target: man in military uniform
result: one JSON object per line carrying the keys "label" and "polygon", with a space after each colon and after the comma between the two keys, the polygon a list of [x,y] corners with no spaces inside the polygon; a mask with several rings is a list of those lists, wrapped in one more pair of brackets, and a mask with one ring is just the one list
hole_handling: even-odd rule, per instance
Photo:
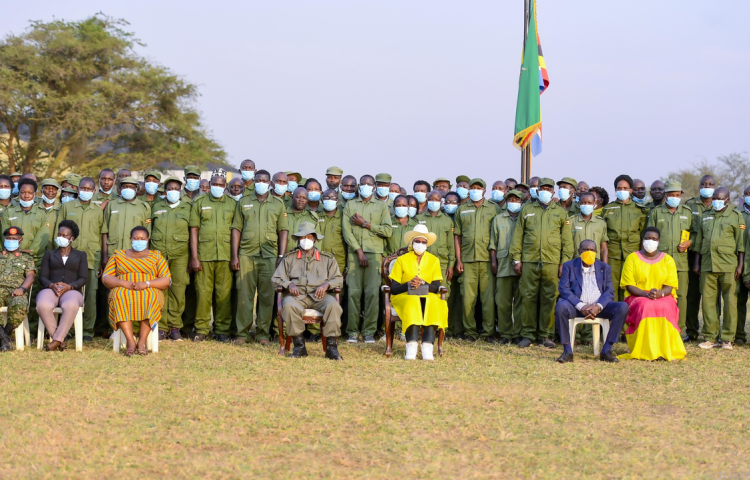
{"label": "man in military uniform", "polygon": [[69,174],[65,175],[64,179],[61,183],[61,188],[73,188],[78,191],[80,180],[83,175],[72,173]]}
{"label": "man in military uniform", "polygon": [[[735,345],[741,346],[747,343],[747,336],[745,331],[747,311],[747,304],[749,293],[746,282],[750,281],[750,269],[748,263],[750,260],[746,254],[743,280],[737,282],[736,294],[737,298],[737,325],[735,339]],[[742,214],[746,227],[750,222],[750,203],[747,201],[750,200],[750,185],[745,188],[743,195],[743,201],[741,206],[737,210]],[[745,231],[746,243],[746,253],[748,250],[747,241],[750,241],[750,236]]]}
{"label": "man in military uniform", "polygon": [[[693,272],[692,267],[695,262],[695,256],[697,252],[693,247],[688,252],[688,263],[690,267],[688,274],[687,310],[686,319],[686,330],[682,332],[684,341],[696,341],[700,332],[699,313],[701,306],[701,292],[700,287],[701,281],[700,277]],[[716,186],[715,178],[709,175],[705,175],[700,180],[699,186],[700,190],[699,196],[690,199],[684,204],[691,209],[697,232],[702,215],[706,210],[711,208],[713,194]]]}
{"label": "man in military uniform", "polygon": [[530,197],[527,201],[527,203],[533,202],[537,199],[539,183],[540,177],[530,177],[528,184],[529,188]]}
{"label": "man in military uniform", "polygon": [[4,215],[5,209],[9,207],[11,203],[11,195],[14,187],[13,182],[10,176],[6,175],[0,175],[0,216]]}
{"label": "man in military uniform", "polygon": [[[745,223],[742,215],[738,210],[729,208],[729,190],[723,186],[713,191],[712,209],[704,211],[698,224],[694,249],[696,256],[693,271],[700,276],[704,323],[702,333],[706,340],[698,346],[704,349],[719,348],[731,350],[736,331],[737,319],[736,281],[740,279],[743,273],[745,252]],[[724,303],[723,325],[719,328],[719,312],[716,305],[720,294]]]}
{"label": "man in military uniform", "polygon": [[529,347],[534,339],[544,348],[553,348],[554,344],[550,337],[554,336],[554,309],[558,294],[558,286],[563,264],[573,258],[573,244],[570,222],[566,211],[552,200],[555,183],[551,178],[539,178],[538,183],[537,199],[524,205],[520,213],[520,221],[514,231],[510,252],[514,265],[515,272],[521,276],[520,289],[523,301],[521,341],[517,345],[521,348]]}
{"label": "man in military uniform", "polygon": [[469,183],[471,180],[470,178],[464,175],[459,175],[456,179],[456,191],[459,196],[460,200],[460,205],[470,202],[469,193]]}
{"label": "man in military uniform", "polygon": [[511,190],[505,196],[505,209],[494,218],[491,226],[489,247],[491,259],[492,274],[496,276],[495,283],[495,303],[497,311],[498,327],[498,332],[500,336],[499,344],[508,344],[515,340],[520,343],[522,310],[521,311],[520,277],[513,268],[512,259],[509,253],[513,236],[522,204],[523,194],[517,190]]}
{"label": "man in military uniform", "polygon": [[272,196],[282,201],[286,210],[291,204],[291,195],[287,195],[288,185],[288,178],[284,172],[276,172],[271,179],[271,196]]}
{"label": "man in military uniform", "polygon": [[152,207],[155,201],[159,199],[158,192],[161,180],[161,173],[154,170],[145,172],[144,182],[145,194],[137,198]]}
{"label": "man in military uniform", "polygon": [[376,181],[375,198],[376,200],[384,202],[389,209],[393,203],[390,199],[389,194],[392,181],[392,175],[385,173],[380,173],[375,176]]}
{"label": "man in military uniform", "polygon": [[246,188],[243,181],[241,177],[233,177],[228,183],[227,187],[227,191],[230,197],[232,197],[235,201],[239,201],[244,195],[243,194]]}
{"label": "man in military uniform", "polygon": [[18,183],[20,180],[22,176],[22,174],[18,172],[14,172],[10,174],[13,186],[12,187],[12,198],[14,199],[18,197],[19,192]]}
{"label": "man in military uniform", "polygon": [[494,302],[495,286],[495,278],[491,272],[491,259],[489,249],[491,222],[500,211],[498,207],[485,200],[486,182],[479,177],[469,181],[469,202],[458,207],[454,221],[454,239],[457,271],[462,274],[460,281],[463,301],[464,335],[467,340],[476,341],[478,337],[475,315],[477,296],[481,297],[483,331],[481,335],[488,342],[494,342],[494,326],[495,306]]}
{"label": "man in military uniform", "polygon": [[451,182],[447,179],[442,177],[439,177],[433,182],[432,186],[433,190],[437,190],[444,193],[443,194],[447,193],[451,190],[452,186]]}
{"label": "man in military uniform", "polygon": [[[0,258],[0,306],[7,307],[7,323],[4,328],[0,328],[0,351],[8,351],[14,349],[14,343],[10,336],[14,330],[20,326],[29,313],[28,291],[34,282],[36,268],[34,260],[30,254],[19,251],[23,241],[24,231],[19,227],[10,227],[3,230],[4,243],[2,254]],[[39,291],[34,291],[31,295],[35,295]]]}
{"label": "man in military uniform", "polygon": [[[441,286],[447,287],[446,299],[449,295],[456,258],[455,252],[454,231],[453,220],[441,210],[441,201],[443,198],[441,191],[433,190],[427,197],[428,208],[426,212],[417,215],[415,218],[417,224],[425,224],[428,230],[436,235],[437,239],[433,244],[428,247],[427,251],[437,257],[440,263],[443,280],[441,282]],[[405,235],[400,234],[401,238]],[[409,229],[413,230],[413,226]]]}
{"label": "man in military uniform", "polygon": [[[62,204],[60,200],[56,199],[61,188],[59,184],[53,178],[48,178],[41,182],[43,196],[41,197],[42,201],[38,204],[43,207],[47,213],[47,223],[49,226],[49,238],[52,239],[56,234],[55,226],[57,221],[58,213]],[[55,245],[53,241],[48,241],[47,249],[54,249]]]}
{"label": "man in military uniform", "polygon": [[160,339],[166,339],[168,334],[171,341],[183,341],[180,330],[183,326],[182,317],[185,305],[185,289],[189,281],[189,277],[187,272],[189,261],[189,224],[191,212],[191,204],[181,200],[182,180],[175,177],[167,177],[164,182],[166,199],[156,201],[153,206],[151,217],[151,248],[160,251],[167,262],[171,273],[172,282],[164,296],[164,303],[162,311],[162,320],[159,325]]}
{"label": "man in military uniform", "polygon": [[660,180],[655,180],[651,185],[650,189],[650,193],[652,200],[645,205],[650,209],[653,209],[663,204],[665,200],[665,183]]}
{"label": "man in military uniform", "polygon": [[[460,274],[454,264],[453,275],[451,282],[453,287],[449,292],[446,298],[447,300],[449,317],[448,318],[448,328],[445,335],[458,339],[463,338],[464,325],[463,316],[463,304],[461,295],[460,280]],[[444,208],[444,212],[451,222],[455,222],[455,214],[459,206],[460,198],[456,192],[449,192],[444,197],[445,203]],[[454,256],[455,254],[455,242],[454,244]],[[454,243],[455,241],[455,233],[454,235]]]}
{"label": "man in military uniform", "polygon": [[[197,308],[197,294],[195,288],[195,274],[189,262],[188,267],[189,281],[185,289],[185,305],[182,316],[183,327],[181,333],[182,336],[192,338],[195,324]],[[200,184],[201,168],[195,165],[189,165],[184,168],[184,185],[180,201],[192,205],[194,199],[203,193],[200,190]]]}
{"label": "man in military uniform", "polygon": [[[679,327],[684,337],[686,327],[687,301],[686,297],[689,287],[688,271],[691,267],[688,262],[688,250],[695,240],[696,229],[694,219],[690,208],[684,205],[680,205],[682,194],[681,183],[671,180],[661,187],[666,191],[667,202],[655,207],[650,211],[646,226],[654,226],[660,230],[660,238],[658,250],[666,253],[674,259],[678,277],[677,302],[679,313]],[[682,241],[683,232],[688,232],[689,239]]]}
{"label": "man in military uniform", "polygon": [[[319,221],[319,217],[317,213],[307,208],[308,204],[308,191],[303,187],[298,187],[294,192],[291,206],[286,209],[288,231],[296,232],[300,224],[307,222],[317,226]],[[290,251],[294,246],[288,237],[286,251]]]}
{"label": "man in military uniform", "polygon": [[285,321],[285,334],[292,337],[294,347],[291,357],[298,358],[307,356],[304,337],[305,325],[302,319],[305,309],[313,309],[323,313],[323,333],[326,338],[326,358],[334,360],[343,360],[337,349],[338,339],[341,334],[341,307],[334,297],[326,294],[343,285],[343,279],[335,258],[329,253],[318,250],[314,244],[324,238],[316,231],[315,224],[304,221],[293,235],[298,240],[298,248],[286,254],[273,275],[272,282],[276,287],[281,287],[288,292],[282,299],[282,316]]}
{"label": "man in military uniform", "polygon": [[[120,169],[117,173],[115,186],[116,186],[117,195],[119,196],[121,192],[122,188],[122,180],[128,177],[132,177],[131,172],[127,169]],[[140,187],[138,183],[135,189],[137,196],[140,188]]]}
{"label": "man in military uniform", "polygon": [[360,303],[363,292],[365,297],[364,319],[361,331],[365,343],[374,343],[374,335],[377,325],[380,290],[382,280],[380,269],[386,239],[392,235],[391,222],[386,203],[374,199],[375,178],[370,175],[365,175],[360,178],[359,197],[348,201],[344,209],[342,220],[343,237],[348,247],[347,267],[348,307],[348,315],[347,330],[349,343],[357,343],[360,332],[359,321]]}
{"label": "man in military uniform", "polygon": [[[591,191],[589,185],[584,181],[579,181],[576,188],[576,196],[574,201],[571,207],[568,211],[569,216],[573,216],[580,213],[580,200],[581,194]],[[576,252],[578,250],[576,247]]]}
{"label": "man in military uniform", "polygon": [[342,178],[341,183],[341,188],[339,194],[339,201],[342,205],[342,208],[349,201],[353,199],[357,196],[357,179],[351,175],[347,175]]}
{"label": "man in military uniform", "polygon": [[595,196],[592,192],[581,192],[579,198],[579,214],[569,216],[573,241],[574,253],[573,258],[578,258],[580,244],[585,240],[591,240],[597,245],[596,258],[606,263],[608,259],[608,247],[607,224],[602,218],[593,214],[596,201]]}
{"label": "man in military uniform", "polygon": [[413,196],[417,201],[418,204],[417,209],[417,213],[424,213],[427,209],[427,196],[430,191],[430,187],[429,183],[423,180],[419,180],[414,183],[413,188]]}
{"label": "man in military uniform", "polygon": [[147,203],[136,199],[136,194],[139,182],[133,177],[125,177],[120,181],[121,193],[119,197],[108,202],[105,208],[102,229],[102,265],[106,265],[110,255],[116,250],[131,248],[130,238],[132,229],[137,226],[143,226],[150,231],[151,223],[151,208]]}
{"label": "man in military uniform", "polygon": [[[342,221],[343,205],[338,201],[339,195],[334,189],[327,189],[323,194],[322,201],[323,211],[319,216],[318,226],[317,230],[321,233],[321,239],[318,246],[319,250],[329,253],[333,255],[343,276],[344,280],[346,279],[346,260],[347,256],[346,245],[343,238]],[[342,328],[345,328],[345,324],[347,317],[347,294],[345,284],[344,284],[341,291],[340,298],[343,299],[342,305]]]}
{"label": "man in military uniform", "polygon": [[620,281],[624,262],[630,254],[640,249],[641,241],[641,233],[645,227],[648,209],[634,202],[631,198],[634,182],[628,175],[619,175],[614,182],[617,199],[603,207],[601,216],[607,224],[608,248],[608,262],[612,270],[612,281],[616,296],[615,301],[624,301],[624,290],[620,288]]}
{"label": "man in military uniform", "polygon": [[255,162],[253,160],[247,159],[241,162],[240,167],[240,172],[242,183],[243,181],[244,189],[242,196],[247,196],[254,192],[254,180],[256,168]]}
{"label": "man in military uniform", "polygon": [[193,200],[203,193],[200,188],[201,176],[201,168],[195,165],[189,165],[184,168],[184,187],[183,194],[180,201],[186,201],[192,204]]}
{"label": "man in military uniform", "polygon": [[488,203],[492,203],[502,211],[506,208],[505,196],[508,189],[503,181],[499,180],[494,182],[492,186],[491,197]]}
{"label": "man in military uniform", "polygon": [[287,208],[291,205],[293,193],[299,186],[305,184],[302,180],[302,176],[299,172],[286,171],[285,173],[287,180],[287,190],[284,196],[284,201]]}
{"label": "man in military uniform", "polygon": [[98,182],[98,188],[91,200],[94,204],[101,207],[102,202],[110,200],[114,191],[115,181],[115,174],[113,170],[107,168],[100,171]]}
{"label": "man in military uniform", "polygon": [[394,212],[391,216],[392,234],[386,239],[385,252],[386,256],[396,253],[399,249],[404,248],[409,246],[405,243],[404,233],[412,230],[417,224],[417,219],[409,216],[408,211],[408,198],[403,195],[397,195],[393,203]]}
{"label": "man in military uniform", "polygon": [[343,171],[340,167],[333,166],[326,169],[326,180],[327,188],[335,191],[339,194],[339,187],[342,179]]}
{"label": "man in military uniform", "polygon": [[258,303],[255,339],[263,346],[270,345],[270,338],[274,293],[271,279],[281,259],[286,254],[288,230],[288,215],[282,199],[269,193],[270,175],[266,170],[257,170],[255,178],[255,192],[243,198],[237,203],[231,228],[231,269],[238,272],[237,285],[239,292],[237,317],[237,343],[244,343],[249,340],[250,328],[253,322],[254,300],[257,292]]}
{"label": "man in military uniform", "polygon": [[[78,198],[72,201],[67,202],[61,206],[54,229],[56,233],[62,220],[71,220],[78,225],[80,233],[72,244],[72,248],[82,251],[87,255],[88,276],[85,288],[85,293],[83,317],[83,341],[92,341],[96,326],[97,314],[97,294],[99,286],[99,277],[102,270],[101,259],[103,216],[100,206],[93,203],[94,191],[96,186],[92,177],[83,177],[79,184]],[[108,329],[108,319],[105,315],[101,320],[99,327],[103,330]]]}
{"label": "man in military uniform", "polygon": [[577,184],[576,180],[570,177],[564,177],[563,179],[557,182],[558,189],[557,194],[559,201],[559,205],[568,212],[569,216],[573,205],[576,191]]}
{"label": "man in military uniform", "polygon": [[646,199],[646,189],[645,182],[639,179],[633,179],[633,184],[631,197],[634,202],[640,206],[646,206],[645,197]]}

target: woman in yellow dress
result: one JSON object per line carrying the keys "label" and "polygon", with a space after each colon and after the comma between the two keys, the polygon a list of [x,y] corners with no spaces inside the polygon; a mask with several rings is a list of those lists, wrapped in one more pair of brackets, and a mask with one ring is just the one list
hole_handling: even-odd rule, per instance
{"label": "woman in yellow dress", "polygon": [[649,227],[644,230],[643,249],[629,255],[624,264],[620,286],[626,289],[625,300],[629,307],[626,335],[631,354],[619,355],[620,359],[672,360],[685,358],[686,353],[678,325],[679,313],[676,302],[678,283],[678,278],[674,259],[666,253],[657,251],[661,233],[657,227]]}
{"label": "woman in yellow dress", "polygon": [[132,322],[140,322],[139,339],[137,345],[139,355],[147,355],[146,343],[149,332],[161,318],[161,312],[164,302],[164,291],[171,285],[171,276],[167,263],[159,251],[148,249],[149,233],[145,227],[139,226],[131,230],[131,249],[117,251],[110,258],[102,275],[102,283],[111,290],[109,296],[109,321],[115,331],[121,328],[127,340],[126,356],[132,356],[136,348]]}
{"label": "woman in yellow dress", "polygon": [[[425,225],[419,224],[404,235],[405,243],[410,248],[409,252],[397,258],[390,273],[391,285],[391,304],[401,320],[407,342],[405,360],[416,360],[417,352],[417,344],[421,327],[425,327],[422,337],[422,360],[433,360],[434,343],[437,330],[447,328],[448,310],[446,301],[442,300],[438,294],[440,284],[443,279],[439,259],[425,250],[436,241],[436,235],[428,231]],[[426,285],[429,292],[425,295],[410,295],[407,290],[420,287]]]}

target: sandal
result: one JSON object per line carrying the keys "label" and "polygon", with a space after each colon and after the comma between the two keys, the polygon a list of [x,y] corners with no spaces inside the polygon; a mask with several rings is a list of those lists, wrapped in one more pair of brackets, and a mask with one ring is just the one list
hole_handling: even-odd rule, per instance
{"label": "sandal", "polygon": [[128,357],[132,357],[135,352],[135,349],[127,349],[125,353],[125,356]]}
{"label": "sandal", "polygon": [[143,349],[139,348],[138,348],[136,353],[139,355],[144,356],[148,355],[148,351],[147,347],[144,346]]}

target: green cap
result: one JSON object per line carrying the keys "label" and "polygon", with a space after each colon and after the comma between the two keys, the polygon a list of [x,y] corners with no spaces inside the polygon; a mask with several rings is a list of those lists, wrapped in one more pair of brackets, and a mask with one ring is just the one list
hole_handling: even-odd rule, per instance
{"label": "green cap", "polygon": [[515,196],[520,199],[524,199],[525,195],[521,192],[518,190],[514,189],[509,191],[505,194],[505,196],[506,200],[509,196]]}
{"label": "green cap", "polygon": [[554,188],[555,184],[554,180],[548,177],[541,177],[539,180],[538,187],[545,186],[550,186]]}
{"label": "green cap", "polygon": [[578,185],[576,180],[570,177],[564,177],[559,181],[557,182],[557,186],[560,186],[561,183],[566,183],[571,185],[575,188],[577,188],[577,184]]}
{"label": "green cap", "polygon": [[77,187],[79,186],[81,178],[83,178],[82,175],[72,173],[70,174],[65,175],[64,180],[73,185]]}
{"label": "green cap", "polygon": [[340,168],[336,166],[332,166],[327,169],[326,174],[327,175],[332,175],[339,176],[343,175],[343,170]]}
{"label": "green cap", "polygon": [[452,188],[452,184],[451,183],[448,179],[441,177],[435,180],[432,185],[434,189],[436,183],[443,182],[445,182],[449,184],[449,188]]}
{"label": "green cap", "polygon": [[467,176],[463,175],[459,175],[456,179],[456,183],[466,182],[468,183],[470,182],[470,178]]}
{"label": "green cap", "polygon": [[22,173],[16,172],[12,173],[8,176],[14,177],[12,176],[20,176],[18,177],[22,176]]}
{"label": "green cap", "polygon": [[518,182],[516,185],[516,187],[522,186],[528,190],[530,190],[530,188],[528,184],[523,182]]}
{"label": "green cap", "polygon": [[62,189],[62,192],[75,194],[78,195],[78,191],[72,188],[68,187]]}
{"label": "green cap", "polygon": [[299,184],[303,184],[301,175],[299,172],[287,171],[288,172],[284,172],[287,176],[292,175],[296,176],[297,179],[299,179]]}
{"label": "green cap", "polygon": [[157,180],[161,181],[161,176],[162,176],[161,172],[154,170],[149,170],[151,171],[146,171],[144,174],[144,181],[147,176],[153,176],[157,178]]}
{"label": "green cap", "polygon": [[120,181],[120,185],[127,184],[132,184],[138,186],[139,186],[139,182],[134,177],[130,176],[126,177],[125,177]]}
{"label": "green cap", "polygon": [[[181,186],[183,185],[183,181],[177,177],[171,176],[165,179],[162,183],[163,186],[165,186],[170,182],[178,182]],[[160,187],[159,191],[163,191],[162,188],[164,187]]]}
{"label": "green cap", "polygon": [[390,174],[384,173],[380,173],[376,175],[375,180],[376,182],[385,183],[391,183],[392,181],[392,177]]}
{"label": "green cap", "polygon": [[158,193],[165,193],[165,188],[163,184],[159,186],[157,190]]}
{"label": "green cap", "polygon": [[303,237],[309,234],[314,234],[318,240],[324,238],[324,236],[318,233],[315,229],[315,225],[309,222],[302,222],[298,228],[298,232],[294,233],[293,232],[293,236],[298,237]]}
{"label": "green cap", "polygon": [[682,192],[681,182],[674,180],[667,180],[665,183],[665,193],[672,192]]}
{"label": "green cap", "polygon": [[48,179],[44,179],[41,183],[41,187],[48,186],[53,186],[57,188],[58,189],[62,188],[61,187],[57,181],[55,179],[51,178],[46,178]]}
{"label": "green cap", "polygon": [[200,176],[201,174],[201,170],[199,166],[195,165],[189,165],[184,168],[184,173],[186,177],[188,174],[192,174]]}
{"label": "green cap", "polygon": [[481,184],[483,188],[487,189],[486,188],[486,183],[483,179],[479,178],[473,178],[469,183],[470,186],[477,184]]}

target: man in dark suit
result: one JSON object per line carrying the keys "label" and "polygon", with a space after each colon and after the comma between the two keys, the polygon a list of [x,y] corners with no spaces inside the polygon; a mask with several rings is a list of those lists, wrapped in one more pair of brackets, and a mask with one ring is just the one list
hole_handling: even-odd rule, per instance
{"label": "man in dark suit", "polygon": [[570,343],[569,320],[578,317],[584,317],[588,319],[601,318],[610,320],[609,333],[601,350],[600,359],[612,363],[619,361],[611,348],[617,342],[628,313],[627,303],[613,301],[615,292],[612,283],[611,269],[609,265],[596,259],[597,245],[591,240],[584,240],[579,247],[580,258],[573,259],[563,264],[562,273],[559,284],[559,300],[555,307],[555,319],[557,328],[564,346],[564,352],[556,361],[560,363],[573,362],[572,347]]}

